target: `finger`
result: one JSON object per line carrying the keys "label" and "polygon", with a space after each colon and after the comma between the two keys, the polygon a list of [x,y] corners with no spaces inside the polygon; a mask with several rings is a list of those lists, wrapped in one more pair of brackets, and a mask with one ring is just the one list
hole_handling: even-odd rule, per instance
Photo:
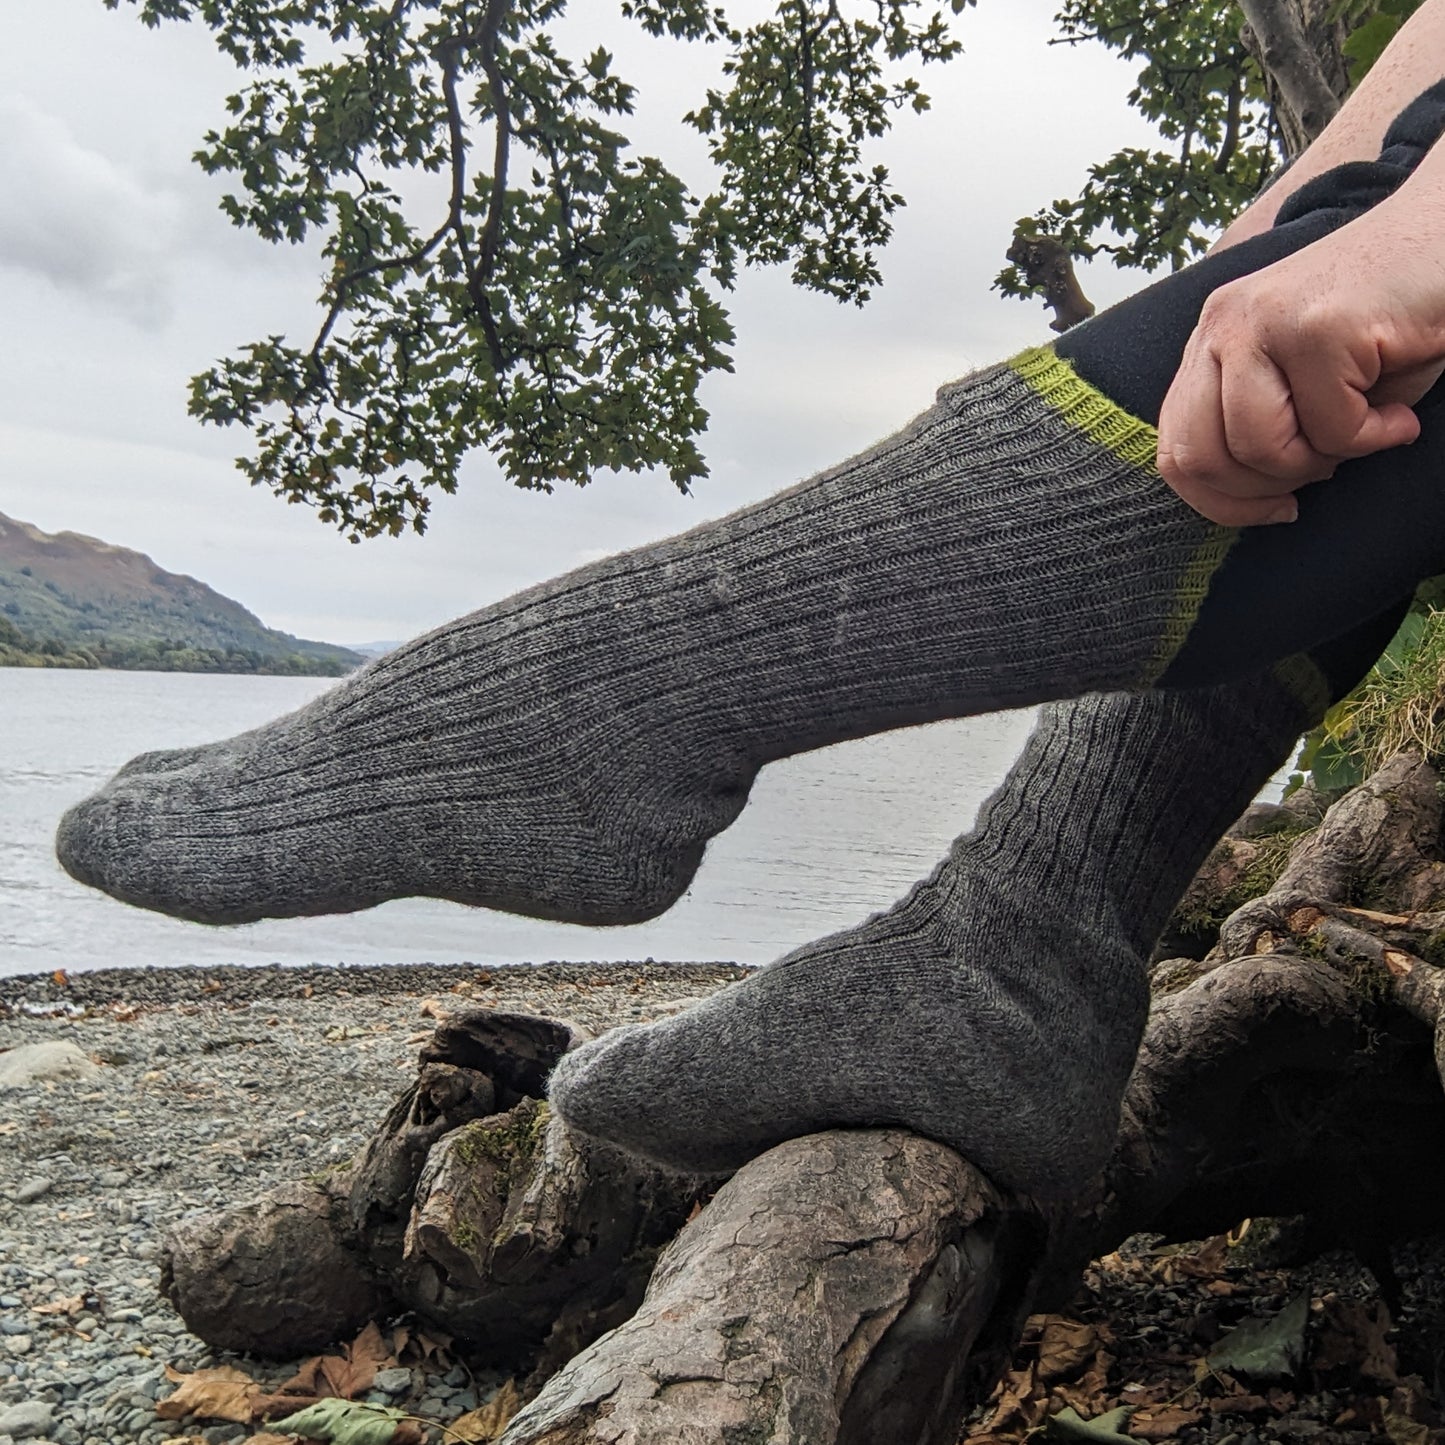
{"label": "finger", "polygon": [[1294,406],[1301,432],[1318,452],[1339,458],[1360,456],[1381,448],[1377,445],[1364,445],[1364,435],[1379,433],[1379,424],[1371,422],[1371,406],[1366,394],[1367,385],[1374,382],[1354,373],[1353,368],[1319,364],[1306,359],[1290,369],[1290,377]]}
{"label": "finger", "polygon": [[1205,480],[1218,489],[1239,496],[1273,495],[1331,475],[1337,463],[1336,457],[1323,451],[1301,422],[1291,378],[1264,352],[1251,348],[1230,357],[1228,365],[1222,366],[1221,391],[1221,416],[1228,453],[1234,469]]}
{"label": "finger", "polygon": [[1351,450],[1341,455],[1356,457],[1364,456],[1414,442],[1419,437],[1421,429],[1419,419],[1411,407],[1400,403],[1388,403],[1368,410],[1357,434]]}
{"label": "finger", "polygon": [[[1307,463],[1283,478],[1268,475],[1241,463],[1232,453],[1225,420],[1224,390],[1228,373],[1211,347],[1196,339],[1190,347],[1161,409],[1159,467],[1167,483],[1197,512],[1225,526],[1259,525],[1267,521],[1293,519],[1293,504],[1288,495],[1301,481],[1317,479],[1332,470],[1332,463],[1309,456]],[[1275,441],[1284,429],[1278,421],[1279,409],[1288,402],[1287,394],[1282,404],[1277,398],[1266,411]],[[1255,387],[1280,391],[1280,376],[1269,367]],[[1287,426],[1291,434],[1297,430],[1292,421]]]}
{"label": "finger", "polygon": [[1298,514],[1298,503],[1292,494],[1260,498],[1241,498],[1232,496],[1186,481],[1169,484],[1186,504],[1209,520],[1226,527],[1247,527],[1295,521]]}

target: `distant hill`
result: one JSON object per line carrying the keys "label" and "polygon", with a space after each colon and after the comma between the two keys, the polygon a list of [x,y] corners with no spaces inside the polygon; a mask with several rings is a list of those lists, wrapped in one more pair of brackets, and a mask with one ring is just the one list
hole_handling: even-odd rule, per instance
{"label": "distant hill", "polygon": [[180,671],[216,671],[340,675],[365,661],[358,653],[332,644],[303,640],[267,627],[243,606],[193,578],[165,571],[143,554],[69,531],[52,535],[0,513],[0,665],[102,666]]}

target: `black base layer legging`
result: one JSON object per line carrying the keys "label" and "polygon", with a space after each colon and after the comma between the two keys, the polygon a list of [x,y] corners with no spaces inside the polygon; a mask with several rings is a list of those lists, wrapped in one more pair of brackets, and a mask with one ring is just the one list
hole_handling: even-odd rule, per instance
{"label": "black base layer legging", "polygon": [[[1442,383],[1417,408],[1423,429],[1417,443],[1342,464],[1333,478],[1302,489],[1296,523],[1243,529],[1208,582],[1208,591],[1183,645],[1158,681],[1159,686],[1190,686],[1238,678],[1302,648],[1312,651],[1361,627],[1373,638],[1384,618],[1397,617],[1421,580],[1445,571],[1445,387]],[[1082,377],[1134,415],[1157,426],[1161,406],[1206,298],[1218,287],[1302,249],[1366,211],[1400,186],[1445,129],[1444,80],[1416,99],[1391,126],[1379,161],[1344,165],[1303,186],[1283,207],[1275,229],[1198,262],[1067,333],[1054,347]]]}

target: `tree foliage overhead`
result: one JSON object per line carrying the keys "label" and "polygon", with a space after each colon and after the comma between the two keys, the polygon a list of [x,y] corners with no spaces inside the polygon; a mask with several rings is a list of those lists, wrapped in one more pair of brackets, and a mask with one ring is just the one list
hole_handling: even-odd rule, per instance
{"label": "tree foliage overhead", "polygon": [[[652,36],[716,48],[722,78],[683,120],[704,138],[714,166],[712,191],[699,197],[659,158],[635,153],[624,132],[635,95],[604,48],[573,54],[559,37],[563,0],[104,0],[109,9],[131,4],[145,23],[202,22],[245,76],[223,129],[206,136],[197,161],[232,184],[222,206],[235,223],[274,243],[318,242],[324,261],[316,332],[300,343],[276,334],[250,344],[192,381],[190,411],[208,423],[248,427],[257,445],[238,463],[253,483],[310,506],[352,538],[424,528],[432,491],[454,491],[464,457],[486,449],[516,485],[545,490],[610,469],[662,468],[683,491],[707,470],[696,440],[708,422],[697,392],[707,374],[730,367],[731,328],[722,298],[743,264],[787,265],[796,283],[856,304],[868,299],[901,197],[869,149],[901,112],[928,108],[916,71],[961,49],[934,0],[778,0],[770,17],[744,24],[707,0],[618,0],[621,15]],[[1234,0],[1059,0],[1060,43],[1104,43],[1138,66],[1130,102],[1156,124],[1160,146],[1123,150],[1093,166],[1078,195],[1048,204],[1022,227],[1055,235],[1074,256],[1100,252],[1147,269],[1183,263],[1252,196],[1288,147],[1292,127]],[[1346,85],[1348,56],[1362,69],[1420,0],[1239,0],[1253,10],[1301,13],[1336,94]],[[1019,295],[1028,287],[1012,268],[999,285]],[[955,16],[977,0],[944,0]]]}
{"label": "tree foliage overhead", "polygon": [[[724,81],[686,119],[706,140],[716,167],[716,189],[699,198],[658,158],[634,153],[622,131],[635,94],[604,49],[569,56],[554,32],[566,0],[128,0],[147,24],[198,19],[248,77],[228,103],[230,124],[206,137],[198,162],[235,183],[223,206],[233,221],[276,243],[319,237],[325,265],[317,333],[304,345],[271,335],[193,379],[190,410],[209,423],[247,425],[258,447],[239,464],[253,482],[312,505],[353,538],[424,526],[430,490],[454,491],[462,458],[484,447],[519,486],[545,489],[607,469],[664,468],[681,489],[706,471],[695,439],[707,423],[697,390],[708,372],[728,368],[732,331],[720,298],[741,263],[788,264],[797,283],[858,303],[868,298],[900,198],[863,150],[901,110],[929,104],[909,68],[949,58],[959,47],[927,0],[782,0],[772,18],[742,28],[704,0],[621,0],[622,13],[652,35],[722,47]],[[433,207],[402,200],[412,172],[435,177]]]}
{"label": "tree foliage overhead", "polygon": [[[1077,196],[1055,200],[1019,223],[1021,233],[1054,236],[1075,256],[1107,255],[1121,266],[1177,268],[1203,252],[1218,233],[1251,199],[1282,163],[1296,155],[1329,116],[1301,118],[1290,105],[1289,87],[1265,65],[1265,46],[1240,9],[1286,28],[1297,27],[1306,46],[1296,59],[1335,102],[1364,74],[1420,0],[1258,0],[1243,7],[1235,0],[1064,0],[1058,15],[1061,44],[1100,43],[1139,66],[1128,101],[1155,125],[1161,143],[1152,149],[1128,147],[1095,164]],[[1023,295],[1030,290],[1015,267],[1001,273],[998,285],[1006,294]]]}

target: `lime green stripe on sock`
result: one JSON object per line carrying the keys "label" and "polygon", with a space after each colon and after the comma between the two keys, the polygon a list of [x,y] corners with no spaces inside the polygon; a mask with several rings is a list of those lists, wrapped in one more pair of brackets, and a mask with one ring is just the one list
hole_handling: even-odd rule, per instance
{"label": "lime green stripe on sock", "polygon": [[1296,654],[1275,664],[1272,670],[1275,677],[1301,704],[1306,718],[1305,727],[1317,725],[1333,701],[1331,685],[1320,667],[1306,654]]}
{"label": "lime green stripe on sock", "polygon": [[1119,407],[1095,387],[1081,378],[1071,365],[1047,346],[1033,348],[1012,359],[1007,365],[1073,427],[1123,461],[1156,473],[1157,429]]}
{"label": "lime green stripe on sock", "polygon": [[[1157,429],[1132,415],[1078,375],[1072,365],[1046,346],[1031,349],[1012,359],[1007,366],[1069,425],[1124,462],[1157,478]],[[1184,643],[1208,591],[1214,575],[1237,538],[1239,530],[1211,525],[1195,553],[1184,568],[1173,608],[1154,659],[1140,685],[1150,686],[1161,676]]]}
{"label": "lime green stripe on sock", "polygon": [[1239,535],[1238,529],[1211,526],[1209,532],[1187,565],[1175,595],[1174,607],[1166,623],[1156,655],[1143,680],[1143,686],[1152,686],[1166,670],[1182,647],[1196,619],[1216,573]]}

